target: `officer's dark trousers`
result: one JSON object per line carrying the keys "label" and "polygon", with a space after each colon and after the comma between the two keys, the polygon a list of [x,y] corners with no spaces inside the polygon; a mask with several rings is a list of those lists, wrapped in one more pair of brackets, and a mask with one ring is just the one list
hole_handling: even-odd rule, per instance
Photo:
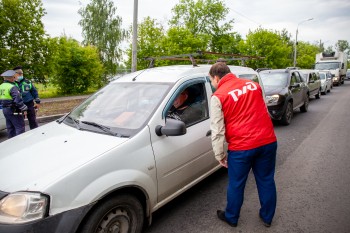
{"label": "officer's dark trousers", "polygon": [[259,213],[262,219],[267,223],[271,223],[275,213],[277,196],[275,182],[274,180],[277,142],[250,150],[240,151],[228,151],[228,165],[229,183],[227,191],[227,204],[225,212],[225,216],[228,221],[232,223],[237,223],[239,218],[241,206],[242,206],[244,197],[244,191],[248,174],[252,168],[255,178],[261,207]]}
{"label": "officer's dark trousers", "polygon": [[3,108],[3,113],[6,119],[6,126],[7,128],[8,138],[11,138],[15,136],[25,132],[25,124],[23,115],[14,115],[14,114],[11,108]]}
{"label": "officer's dark trousers", "polygon": [[24,103],[28,108],[27,113],[27,117],[29,124],[30,129],[33,129],[38,127],[38,124],[36,118],[36,112],[34,107],[34,103],[35,102],[32,101]]}

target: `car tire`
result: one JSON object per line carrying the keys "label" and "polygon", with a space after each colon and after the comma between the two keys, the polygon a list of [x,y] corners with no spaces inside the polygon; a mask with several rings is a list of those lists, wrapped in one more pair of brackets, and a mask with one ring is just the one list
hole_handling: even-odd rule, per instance
{"label": "car tire", "polygon": [[284,125],[288,125],[292,122],[291,121],[293,114],[293,109],[292,102],[288,102],[286,109],[282,117],[280,122]]}
{"label": "car tire", "polygon": [[308,95],[306,99],[305,97],[304,105],[301,106],[300,109],[301,112],[307,112],[308,111],[309,101],[309,97]]}
{"label": "car tire", "polygon": [[86,220],[85,220],[83,225],[79,232],[82,233],[113,232],[128,233],[141,233],[143,228],[144,216],[144,212],[142,206],[140,202],[136,197],[129,195],[118,195],[101,202],[103,203],[98,203]]}
{"label": "car tire", "polygon": [[316,99],[320,99],[320,90],[318,90],[317,94],[315,96]]}
{"label": "car tire", "polygon": [[327,86],[324,93],[324,95],[327,95]]}

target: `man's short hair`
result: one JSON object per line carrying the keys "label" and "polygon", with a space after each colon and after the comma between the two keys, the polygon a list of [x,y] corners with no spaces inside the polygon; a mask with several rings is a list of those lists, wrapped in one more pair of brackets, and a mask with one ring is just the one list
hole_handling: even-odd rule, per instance
{"label": "man's short hair", "polygon": [[17,66],[12,69],[14,70],[22,70],[22,66]]}
{"label": "man's short hair", "polygon": [[223,62],[218,62],[211,66],[209,73],[211,77],[218,76],[220,79],[226,75],[226,74],[231,73],[231,72],[228,66]]}

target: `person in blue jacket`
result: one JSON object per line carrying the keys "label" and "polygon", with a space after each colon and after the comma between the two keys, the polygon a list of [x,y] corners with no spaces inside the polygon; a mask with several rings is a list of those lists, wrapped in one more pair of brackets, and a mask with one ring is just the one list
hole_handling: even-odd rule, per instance
{"label": "person in blue jacket", "polygon": [[29,124],[30,129],[33,129],[38,127],[38,125],[36,117],[36,111],[40,106],[40,100],[37,89],[35,87],[33,83],[29,80],[24,78],[23,73],[22,66],[18,66],[13,69],[16,72],[17,80],[16,82],[18,86],[21,93],[24,104],[28,107],[27,113],[27,117]]}
{"label": "person in blue jacket", "polygon": [[0,103],[3,109],[3,113],[5,117],[8,136],[8,138],[11,138],[25,132],[25,127],[24,116],[26,115],[27,107],[23,101],[19,90],[15,83],[16,77],[16,73],[12,70],[8,70],[0,75],[4,78],[4,82],[0,86]]}

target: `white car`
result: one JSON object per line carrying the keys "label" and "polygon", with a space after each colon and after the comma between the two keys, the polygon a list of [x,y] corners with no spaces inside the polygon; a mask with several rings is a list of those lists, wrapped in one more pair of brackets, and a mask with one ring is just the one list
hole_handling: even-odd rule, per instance
{"label": "white car", "polygon": [[3,114],[2,107],[0,104],[0,130],[2,130],[6,129],[6,120]]}
{"label": "white car", "polygon": [[[145,220],[150,224],[152,213],[221,167],[214,157],[211,142],[209,103],[212,91],[208,75],[211,65],[188,66],[184,65],[162,67],[147,69],[125,75],[111,82],[65,116],[58,120],[19,135],[0,144],[0,174],[7,174],[0,181],[0,232],[40,232],[51,233],[56,232],[73,233],[79,228],[80,232],[124,232],[141,233]],[[182,120],[168,119],[167,114],[175,99],[185,89],[190,89],[192,107],[200,111],[187,125]],[[258,81],[261,85],[260,76],[251,68],[230,66],[231,71],[239,77],[248,78],[247,85],[255,85],[252,80]]]}
{"label": "white car", "polygon": [[330,92],[332,87],[332,74],[328,71],[319,71],[319,73],[321,81],[321,93],[325,95],[328,93],[326,92]]}

